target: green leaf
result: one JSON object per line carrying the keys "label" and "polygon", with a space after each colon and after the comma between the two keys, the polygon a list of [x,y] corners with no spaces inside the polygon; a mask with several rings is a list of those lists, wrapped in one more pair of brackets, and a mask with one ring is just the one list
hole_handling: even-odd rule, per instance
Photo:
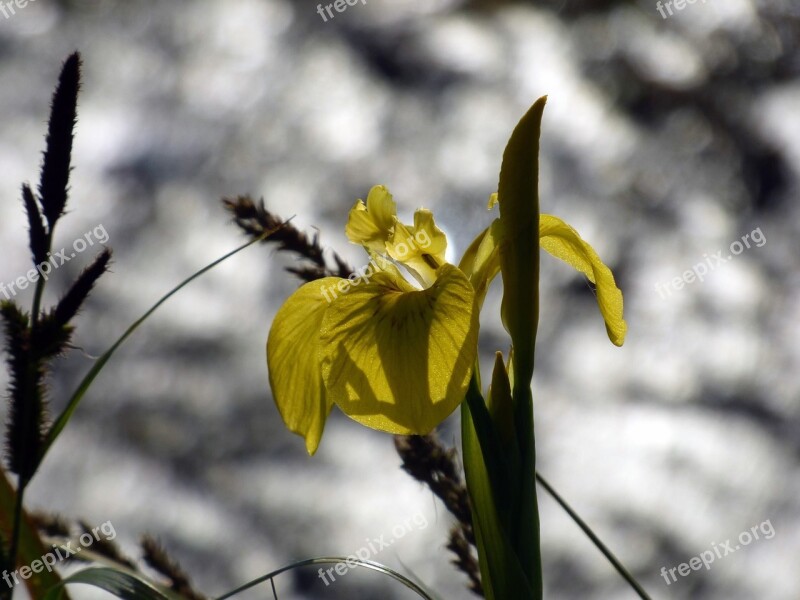
{"label": "green leaf", "polygon": [[140,576],[128,571],[107,567],[100,567],[82,570],[65,579],[58,585],[48,590],[43,600],[61,600],[64,586],[72,584],[86,584],[102,589],[124,600],[182,600],[181,596],[170,591],[160,589]]}
{"label": "green leaf", "polygon": [[514,349],[514,374],[515,386],[529,386],[533,371],[535,339],[538,322],[539,235],[538,160],[540,128],[546,97],[541,97],[522,118],[514,130],[505,148],[500,174],[498,190],[502,236],[500,251],[501,272],[504,285],[502,316],[504,325],[511,336]]}
{"label": "green leaf", "polygon": [[504,151],[498,189],[501,229],[500,264],[504,287],[502,306],[503,324],[511,336],[514,355],[513,366],[513,388],[514,418],[520,455],[519,476],[519,510],[512,535],[512,542],[535,593],[532,598],[540,600],[543,594],[538,505],[535,480],[535,444],[532,396],[530,386],[533,374],[535,341],[538,324],[539,234],[538,162],[541,124],[546,97],[542,97],[534,103],[515,128]]}
{"label": "green leaf", "polygon": [[[42,542],[35,527],[24,512],[20,516],[19,540],[17,565],[30,565],[33,561],[41,558],[48,550]],[[13,526],[13,516],[15,512],[16,495],[4,469],[0,478],[0,526],[5,540],[10,539]],[[47,589],[59,584],[61,580],[58,574],[54,571],[46,570],[24,581],[31,598],[36,600],[41,599]]]}
{"label": "green leaf", "polygon": [[529,600],[534,597],[531,587],[521,564],[511,543],[508,526],[513,519],[512,481],[509,477],[507,466],[503,461],[498,439],[487,408],[476,386],[472,385],[467,395],[467,399],[462,405],[462,444],[465,474],[473,511],[473,528],[475,532],[484,593],[487,600]]}
{"label": "green leaf", "polygon": [[500,437],[500,441],[507,462],[512,461],[513,467],[510,471],[515,472],[518,467],[518,450],[514,420],[512,392],[507,371],[501,352],[496,352],[491,384],[489,389],[487,406],[496,430]]}

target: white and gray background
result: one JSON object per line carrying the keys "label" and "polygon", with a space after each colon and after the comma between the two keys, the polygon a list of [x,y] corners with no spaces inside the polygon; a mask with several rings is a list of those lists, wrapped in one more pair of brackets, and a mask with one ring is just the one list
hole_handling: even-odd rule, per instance
{"label": "white and gray background", "polygon": [[[543,255],[541,320],[534,390],[540,468],[657,599],[796,600],[800,595],[796,567],[800,552],[800,213],[800,7],[795,0],[708,0],[663,19],[652,2],[490,2],[367,0],[323,23],[313,2],[280,0],[97,2],[36,0],[0,25],[0,281],[9,282],[28,270],[26,227],[18,186],[37,180],[50,97],[63,58],[77,48],[85,59],[69,213],[57,230],[58,249],[102,223],[114,250],[114,265],[77,321],[76,350],[54,372],[53,406],[59,408],[92,362],[126,327],[178,281],[240,243],[242,237],[219,206],[222,195],[253,194],[340,253],[356,266],[367,262],[364,253],[347,243],[343,229],[349,207],[375,183],[388,185],[407,221],[418,206],[430,207],[449,236],[453,261],[491,218],[484,206],[496,186],[502,149],[517,119],[539,95],[549,94],[542,141],[541,209],[571,222],[613,268],[624,295],[629,335],[621,350],[609,344],[589,286],[573,270]],[[317,456],[308,458],[301,439],[285,431],[270,397],[263,349],[272,317],[299,282],[282,270],[294,260],[261,246],[233,258],[172,299],[121,349],[96,382],[30,488],[27,505],[99,524],[111,519],[124,548],[134,554],[140,533],[155,533],[211,597],[298,558],[353,552],[414,514],[424,513],[430,526],[412,532],[374,559],[414,573],[447,599],[470,597],[444,546],[451,518],[430,492],[401,472],[391,437],[362,428],[334,411]],[[616,600],[635,597],[575,524],[543,493],[541,507],[546,596],[553,599]],[[412,598],[409,592],[375,574],[350,573],[326,589],[311,569],[278,578],[279,598]],[[658,574],[769,519],[776,533],[668,586]],[[665,299],[654,289],[758,227],[768,240]],[[480,335],[484,366],[509,343],[499,319],[500,283],[486,302]],[[52,302],[92,255],[88,252],[57,271],[47,296]],[[458,443],[457,415],[441,428],[445,442]],[[73,598],[107,597],[86,587],[75,587]],[[242,598],[272,597],[266,586]]]}

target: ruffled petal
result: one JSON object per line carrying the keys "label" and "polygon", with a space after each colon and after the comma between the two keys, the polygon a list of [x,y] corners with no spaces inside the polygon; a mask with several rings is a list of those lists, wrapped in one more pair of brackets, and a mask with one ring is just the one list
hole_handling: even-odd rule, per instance
{"label": "ruffled petal", "polygon": [[415,211],[414,218],[414,238],[419,247],[428,255],[433,257],[441,266],[446,262],[445,258],[447,247],[447,238],[443,231],[438,228],[435,223],[433,213],[427,209],[421,208]]}
{"label": "ruffled petal", "polygon": [[420,209],[415,212],[414,219],[414,226],[410,227],[397,222],[390,242],[386,245],[389,256],[393,259],[402,264],[412,272],[424,287],[429,287],[436,278],[436,270],[446,263],[445,256],[447,245],[446,235],[436,226],[431,211],[424,209]]}
{"label": "ruffled petal", "polygon": [[396,204],[388,190],[383,186],[374,186],[369,192],[366,204],[362,200],[358,200],[352,208],[345,229],[348,239],[353,243],[361,245],[381,254],[386,252],[385,244],[392,236],[396,219]]}

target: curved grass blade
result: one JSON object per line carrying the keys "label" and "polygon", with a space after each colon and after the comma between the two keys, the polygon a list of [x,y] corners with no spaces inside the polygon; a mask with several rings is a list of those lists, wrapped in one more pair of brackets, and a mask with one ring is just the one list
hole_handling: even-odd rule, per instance
{"label": "curved grass blade", "polygon": [[343,557],[317,557],[292,563],[253,580],[215,599],[216,600],[226,600],[244,591],[262,583],[273,580],[276,576],[293,569],[316,564],[334,564],[346,562],[353,563],[358,566],[379,572],[388,576],[401,583],[424,599],[429,600],[437,600],[420,586],[396,571],[382,564],[372,561]]}
{"label": "curved grass blade", "polygon": [[281,224],[278,228],[268,232],[240,246],[204,267],[183,281],[171,290],[146,311],[144,315],[132,324],[120,337],[96,362],[83,379],[73,394],[64,410],[48,431],[39,461],[40,463],[73,414],[81,400],[97,376],[116,351],[141,324],[145,321],[163,304],[170,298],[190,283],[229,258],[250,246],[267,238],[291,221],[290,219]]}
{"label": "curved grass blade", "polygon": [[87,584],[102,589],[124,600],[182,600],[180,596],[167,590],[161,590],[140,576],[128,571],[107,567],[96,567],[80,571],[65,579],[59,584],[48,591],[43,600],[61,600],[64,586],[74,584]]}

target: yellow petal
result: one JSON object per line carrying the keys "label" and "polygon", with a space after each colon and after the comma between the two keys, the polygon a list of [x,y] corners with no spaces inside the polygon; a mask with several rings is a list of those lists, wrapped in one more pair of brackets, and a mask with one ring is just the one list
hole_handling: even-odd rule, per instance
{"label": "yellow petal", "polygon": [[481,308],[491,282],[499,272],[500,268],[499,245],[501,237],[500,232],[500,219],[495,219],[491,225],[474,240],[465,252],[458,267],[467,275],[475,291],[477,306]]}
{"label": "yellow petal", "polygon": [[446,236],[435,224],[432,212],[426,209],[419,209],[414,213],[414,227],[409,227],[397,221],[391,240],[386,246],[389,255],[412,271],[423,286],[428,287],[432,284],[436,276],[436,270],[446,262],[445,257],[447,242]]}
{"label": "yellow petal", "polygon": [[597,302],[604,319],[610,340],[619,347],[623,344],[627,327],[623,317],[623,296],[616,284],[611,270],[604,264],[591,246],[583,240],[573,228],[557,217],[543,214],[540,217],[540,241],[541,247],[557,258],[566,262],[584,274],[596,287]]}
{"label": "yellow petal", "polygon": [[276,405],[288,429],[304,437],[308,453],[313,455],[317,449],[322,435],[326,419],[333,405],[326,396],[322,380],[318,355],[320,328],[324,314],[337,292],[337,285],[342,279],[330,277],[307,283],[301,287],[285,302],[276,315],[269,333],[267,345],[267,356],[270,384]]}
{"label": "yellow petal", "polygon": [[447,246],[447,239],[445,234],[436,226],[432,211],[422,208],[415,211],[414,218],[414,239],[418,246],[427,254],[433,257],[441,265],[446,262],[445,257]]}
{"label": "yellow petal", "polygon": [[451,265],[445,265],[439,271],[435,284],[426,290],[416,290],[394,273],[377,272],[368,284],[356,287],[332,303],[323,318],[321,336],[322,375],[329,397],[351,418],[369,427],[395,434],[426,434],[447,417],[464,398],[477,353],[478,315],[471,286],[463,273]]}
{"label": "yellow petal", "polygon": [[348,238],[352,243],[358,244],[380,253],[385,253],[385,244],[392,236],[396,219],[396,205],[391,195],[384,186],[374,186],[369,192],[366,204],[359,199],[351,209],[345,231]]}
{"label": "yellow petal", "polygon": [[499,195],[498,193],[495,193],[491,194],[488,202],[487,209],[490,210],[499,202]]}

